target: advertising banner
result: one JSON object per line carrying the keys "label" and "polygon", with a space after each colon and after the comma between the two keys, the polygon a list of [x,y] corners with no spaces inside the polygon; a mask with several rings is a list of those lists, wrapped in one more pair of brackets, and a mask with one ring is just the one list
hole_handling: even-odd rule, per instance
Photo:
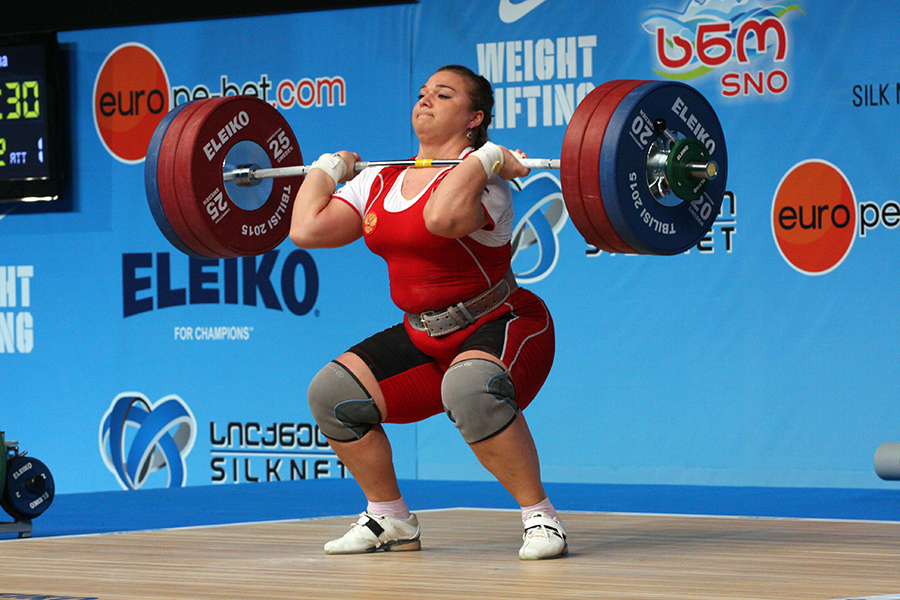
{"label": "advertising banner", "polygon": [[[287,240],[262,256],[208,260],[184,254],[155,224],[145,182],[147,149],[157,125],[171,111],[199,98],[248,95],[263,99],[285,116],[307,165],[324,152],[354,150],[365,160],[407,159],[418,151],[409,116],[421,85],[443,64],[464,64],[490,80],[496,97],[490,139],[534,158],[559,158],[578,103],[604,83],[619,80],[689,86],[710,103],[727,143],[710,149],[722,164],[724,199],[708,233],[686,251],[670,256],[610,252],[590,243],[578,230],[563,195],[560,169],[538,169],[512,183],[515,213],[512,266],[519,283],[542,297],[555,317],[556,362],[543,389],[525,413],[540,450],[544,479],[560,482],[862,488],[891,487],[873,471],[872,458],[880,443],[900,441],[900,407],[895,398],[898,287],[893,280],[900,209],[890,176],[893,123],[900,112],[900,78],[890,59],[900,15],[854,1],[837,4],[751,0],[685,0],[582,2],[571,0],[421,0],[417,4],[59,33],[66,78],[65,105],[69,182],[60,210],[34,210],[21,203],[0,203],[0,429],[49,466],[58,493],[350,477],[318,430],[307,407],[306,389],[319,368],[351,345],[401,320],[403,313],[390,302],[386,266],[359,241],[339,249],[302,250]],[[481,480],[489,477],[445,415],[416,424],[387,427],[401,479]],[[628,95],[652,117],[679,123],[703,142],[707,118],[678,104],[645,107]],[[626,198],[632,182],[608,176],[603,184]],[[671,232],[648,218],[646,225],[665,237]],[[643,132],[618,129],[621,140]]]}

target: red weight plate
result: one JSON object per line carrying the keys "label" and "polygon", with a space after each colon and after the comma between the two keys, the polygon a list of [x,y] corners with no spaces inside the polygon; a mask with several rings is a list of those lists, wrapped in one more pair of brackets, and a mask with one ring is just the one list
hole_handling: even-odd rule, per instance
{"label": "red weight plate", "polygon": [[589,122],[596,107],[610,91],[622,84],[624,80],[614,80],[603,84],[591,91],[577,106],[567,126],[563,141],[560,159],[560,176],[564,202],[574,225],[587,242],[606,252],[617,252],[614,248],[608,244],[594,227],[587,213],[582,199],[580,159],[582,142]]}
{"label": "red weight plate", "polygon": [[299,176],[278,178],[260,207],[254,210],[243,210],[228,194],[223,179],[223,166],[229,150],[238,142],[247,141],[259,145],[274,168],[303,165],[298,143],[288,124],[279,111],[264,101],[253,96],[229,96],[214,104],[207,104],[199,108],[184,129],[176,151],[176,165],[181,174],[176,180],[176,191],[188,224],[197,236],[215,250],[231,256],[248,256],[264,254],[282,243],[289,233],[292,203],[303,178]]}
{"label": "red weight plate", "polygon": [[620,102],[633,90],[647,81],[639,80],[628,80],[605,96],[596,107],[586,128],[581,150],[579,168],[581,180],[582,197],[585,209],[593,226],[617,252],[634,254],[638,252],[629,246],[616,231],[607,214],[601,194],[599,167],[601,149],[609,121]]}
{"label": "red weight plate", "polygon": [[173,211],[180,216],[179,233],[182,227],[186,230],[186,234],[207,249],[204,255],[210,258],[225,258],[234,257],[235,253],[228,248],[218,243],[214,237],[203,231],[195,231],[188,218],[191,213],[196,212],[197,200],[191,196],[183,197],[178,191],[179,182],[184,180],[190,167],[190,162],[183,159],[180,155],[184,146],[182,142],[185,130],[189,127],[196,124],[201,108],[207,113],[226,99],[222,97],[212,97],[204,100],[184,118],[173,124],[177,126],[177,134],[173,141],[170,166],[173,174],[171,180],[172,186],[167,200]]}
{"label": "red weight plate", "polygon": [[210,258],[222,258],[227,256],[212,249],[195,235],[185,218],[177,197],[175,179],[181,175],[176,168],[176,151],[178,143],[184,128],[193,114],[202,106],[217,99],[202,99],[184,107],[181,111],[171,122],[160,145],[158,167],[158,190],[164,214],[174,234],[190,249],[198,255]]}
{"label": "red weight plate", "polygon": [[199,258],[204,258],[189,247],[177,236],[165,214],[159,192],[159,165],[161,158],[159,154],[161,144],[172,121],[182,110],[192,103],[188,102],[177,106],[164,116],[154,131],[146,153],[144,173],[145,190],[148,202],[148,207],[160,231],[169,242],[187,255]]}

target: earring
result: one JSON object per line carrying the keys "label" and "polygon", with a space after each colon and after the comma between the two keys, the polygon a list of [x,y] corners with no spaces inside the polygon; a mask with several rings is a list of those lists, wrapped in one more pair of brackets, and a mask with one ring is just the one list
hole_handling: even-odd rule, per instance
{"label": "earring", "polygon": [[466,135],[466,137],[470,140],[472,140],[474,137],[473,131],[469,130]]}

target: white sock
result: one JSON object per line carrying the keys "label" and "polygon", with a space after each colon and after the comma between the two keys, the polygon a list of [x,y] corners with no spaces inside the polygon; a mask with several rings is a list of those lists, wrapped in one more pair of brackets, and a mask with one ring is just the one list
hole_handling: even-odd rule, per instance
{"label": "white sock", "polygon": [[546,516],[552,518],[556,518],[557,514],[549,499],[545,497],[542,501],[534,505],[525,507],[521,507],[522,520],[525,521],[533,512],[541,512]]}
{"label": "white sock", "polygon": [[402,496],[396,500],[385,502],[368,502],[367,512],[373,515],[379,516],[388,515],[401,519],[406,519],[410,517],[410,512]]}

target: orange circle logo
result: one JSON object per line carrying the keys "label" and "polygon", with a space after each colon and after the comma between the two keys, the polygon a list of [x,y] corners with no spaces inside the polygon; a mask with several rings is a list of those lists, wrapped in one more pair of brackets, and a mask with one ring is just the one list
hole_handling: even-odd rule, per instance
{"label": "orange circle logo", "polygon": [[93,95],[93,111],[96,130],[104,146],[111,155],[124,163],[133,164],[144,160],[151,137],[157,125],[168,112],[170,104],[170,88],[167,74],[161,62],[154,52],[144,45],[136,43],[126,43],[115,48],[105,59],[99,70],[95,81]]}
{"label": "orange circle logo", "polygon": [[820,275],[832,271],[846,258],[854,242],[857,222],[857,206],[854,193],[846,176],[833,164],[820,160],[809,160],[797,164],[783,177],[775,193],[772,211],[772,227],[776,244],[783,258],[798,271],[810,275]]}
{"label": "orange circle logo", "polygon": [[375,229],[377,225],[377,216],[375,212],[370,212],[365,215],[363,225],[365,235],[370,235]]}

